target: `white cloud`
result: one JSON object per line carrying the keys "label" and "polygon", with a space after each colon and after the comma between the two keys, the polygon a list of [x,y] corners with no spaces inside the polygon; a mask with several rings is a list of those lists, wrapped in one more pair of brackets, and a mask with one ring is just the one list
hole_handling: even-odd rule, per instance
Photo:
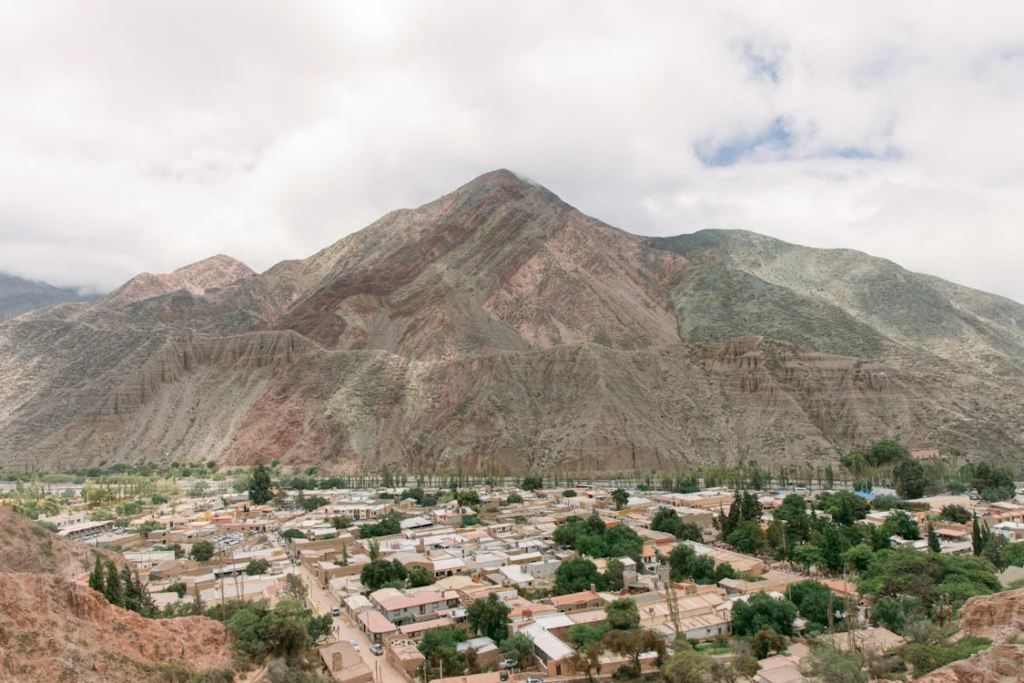
{"label": "white cloud", "polygon": [[[1024,163],[1024,6],[1002,2],[969,11],[957,3],[799,3],[780,8],[759,3],[485,2],[413,3],[125,2],[102,3],[5,3],[0,14],[0,269],[61,284],[112,288],[140,270],[167,271],[217,252],[229,253],[262,270],[281,259],[304,257],[395,208],[423,203],[490,169],[508,167],[538,181],[587,212],[634,233],[673,234],[709,227],[743,228],[814,246],[844,246],[891,258],[904,266],[1024,300],[1014,254],[1024,253],[1022,223]],[[694,150],[729,150],[735,164],[711,167]]]}

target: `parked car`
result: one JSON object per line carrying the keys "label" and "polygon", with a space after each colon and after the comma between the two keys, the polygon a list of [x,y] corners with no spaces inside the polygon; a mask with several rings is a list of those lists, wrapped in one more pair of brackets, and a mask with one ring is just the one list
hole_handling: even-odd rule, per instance
{"label": "parked car", "polygon": [[360,647],[357,641],[355,640],[351,640],[350,642],[353,647],[357,652],[360,651]]}
{"label": "parked car", "polygon": [[340,608],[336,606],[335,606],[331,608],[331,612],[332,616],[336,617],[340,616]]}
{"label": "parked car", "polygon": [[528,677],[530,678],[525,679],[525,683],[545,683],[544,680],[545,679],[533,677]]}
{"label": "parked car", "polygon": [[503,669],[509,669],[513,668],[518,665],[518,661],[510,659],[504,659],[499,662],[499,667]]}
{"label": "parked car", "polygon": [[370,647],[371,653],[377,656],[383,655],[384,651],[383,647],[378,643],[373,643]]}

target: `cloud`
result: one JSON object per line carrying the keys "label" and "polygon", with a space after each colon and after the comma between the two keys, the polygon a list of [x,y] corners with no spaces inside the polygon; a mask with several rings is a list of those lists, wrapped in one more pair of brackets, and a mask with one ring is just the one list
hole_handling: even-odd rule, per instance
{"label": "cloud", "polygon": [[489,170],[506,166],[540,182],[583,210],[631,232],[665,235],[712,227],[749,229],[803,244],[860,249],[919,270],[1024,301],[1024,287],[1011,256],[1024,252],[1020,225],[1024,160],[1024,8],[1001,2],[973,12],[953,3],[891,3],[885,6],[808,2],[777,6],[742,3],[519,2],[377,3],[139,2],[10,4],[0,24],[0,270],[53,282],[111,289],[141,270],[166,271],[223,251],[261,270],[284,258],[303,258],[393,209],[426,202]]}

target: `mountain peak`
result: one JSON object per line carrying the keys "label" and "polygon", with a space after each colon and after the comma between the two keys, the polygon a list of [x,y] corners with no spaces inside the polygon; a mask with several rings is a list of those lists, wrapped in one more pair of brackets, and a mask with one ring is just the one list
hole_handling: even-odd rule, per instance
{"label": "mountain peak", "polygon": [[181,290],[185,291],[194,296],[199,296],[210,290],[221,288],[256,275],[254,271],[242,262],[229,256],[219,254],[180,268],[168,274],[143,273],[130,280],[110,295],[109,299],[122,304],[131,303]]}
{"label": "mountain peak", "polygon": [[521,197],[534,192],[548,200],[563,203],[559,197],[545,187],[525,176],[506,169],[502,168],[481,175],[460,187],[447,197],[459,196],[469,198],[478,198],[496,193],[509,193],[511,197]]}

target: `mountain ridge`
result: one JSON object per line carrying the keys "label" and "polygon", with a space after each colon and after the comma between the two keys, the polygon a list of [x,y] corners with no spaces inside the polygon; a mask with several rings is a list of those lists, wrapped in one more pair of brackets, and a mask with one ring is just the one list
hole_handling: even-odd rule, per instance
{"label": "mountain ridge", "polygon": [[0,463],[15,469],[32,463],[66,467],[107,461],[214,459],[243,464],[280,460],[287,466],[349,471],[390,465],[401,468],[677,468],[722,462],[824,463],[882,437],[954,449],[1013,464],[1021,462],[1024,343],[1016,331],[1024,306],[909,272],[866,255],[828,254],[761,236],[707,231],[665,239],[635,236],[583,214],[532,182],[500,169],[419,208],[397,210],[305,259],[280,262],[260,275],[222,255],[164,276],[146,278],[95,303],[39,311],[0,326]]}

